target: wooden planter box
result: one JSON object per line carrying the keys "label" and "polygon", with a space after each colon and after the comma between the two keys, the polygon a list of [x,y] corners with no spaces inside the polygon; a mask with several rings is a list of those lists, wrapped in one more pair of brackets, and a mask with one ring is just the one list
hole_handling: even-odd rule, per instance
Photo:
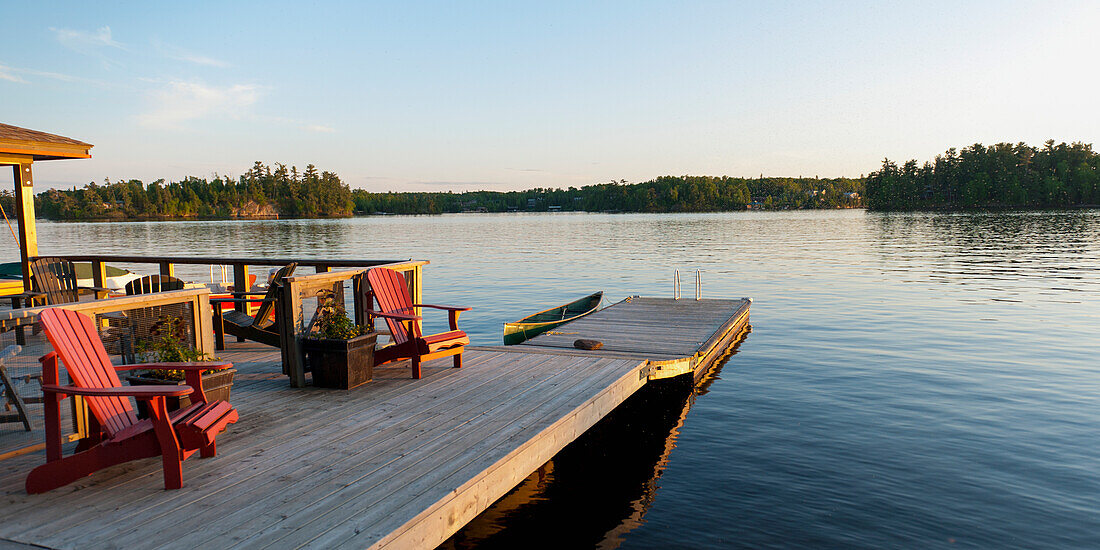
{"label": "wooden planter box", "polygon": [[[211,373],[202,375],[203,391],[209,401],[222,400],[229,402],[232,385],[236,369],[231,368]],[[186,381],[179,381],[131,375],[126,378],[130,385],[184,385]],[[166,397],[166,404],[169,411],[177,410],[191,405],[190,395],[179,397]],[[145,402],[138,400],[139,417],[148,417],[145,407]]]}
{"label": "wooden planter box", "polygon": [[371,381],[373,374],[374,359],[373,354],[378,333],[370,333],[348,340],[334,340],[309,338],[302,340],[302,345],[315,386],[339,389],[350,389]]}

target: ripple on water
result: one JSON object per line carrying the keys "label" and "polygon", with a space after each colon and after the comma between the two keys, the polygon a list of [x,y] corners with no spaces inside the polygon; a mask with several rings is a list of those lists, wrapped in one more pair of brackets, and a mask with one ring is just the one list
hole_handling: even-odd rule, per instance
{"label": "ripple on water", "polygon": [[[477,344],[496,344],[504,321],[602,289],[611,300],[634,294],[670,296],[674,268],[683,270],[690,289],[694,270],[702,268],[704,297],[753,297],[753,333],[702,395],[659,405],[685,414],[683,422],[652,419],[657,433],[613,444],[629,451],[616,455],[597,444],[567,458],[537,489],[529,503],[459,534],[449,545],[511,547],[561,541],[563,546],[684,547],[787,548],[791,547],[1100,548],[1100,213],[1098,210],[1060,212],[870,214],[860,211],[787,212],[672,215],[469,215],[273,221],[104,224],[39,224],[43,254],[87,253],[87,242],[103,253],[430,259],[424,290],[431,301],[476,305],[462,322]],[[589,465],[599,477],[586,477],[567,464]],[[180,268],[184,276],[205,280],[208,271]],[[600,456],[615,456],[621,467],[599,466]]]}

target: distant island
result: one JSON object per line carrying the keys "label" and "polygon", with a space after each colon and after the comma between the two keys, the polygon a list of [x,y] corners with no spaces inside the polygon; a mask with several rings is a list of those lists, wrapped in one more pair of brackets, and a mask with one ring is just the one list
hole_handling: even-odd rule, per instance
{"label": "distant island", "polygon": [[1028,208],[1061,208],[1079,206],[1100,205],[1100,155],[1093,151],[1091,144],[1076,142],[1069,145],[1048,140],[1041,149],[1022,144],[1001,143],[988,147],[977,144],[958,150],[951,148],[931,161],[919,166],[916,160],[908,160],[901,167],[887,159],[880,170],[871,173],[866,179],[866,203],[869,209],[885,211]]}
{"label": "distant island", "polygon": [[365,213],[434,214],[453,212],[563,211],[655,213],[732,211],[750,209],[788,209],[862,207],[863,180],[846,178],[827,179],[811,178],[742,178],[699,176],[663,176],[646,182],[630,184],[625,181],[613,182],[563,189],[534,189],[508,192],[476,191],[459,193],[441,192],[404,192],[374,193],[358,190],[353,192],[356,211]]}
{"label": "distant island", "polygon": [[[542,188],[507,192],[481,191],[461,192],[392,192],[378,193],[350,189],[336,174],[308,165],[304,171],[278,163],[272,167],[259,162],[237,179],[215,176],[210,179],[191,177],[170,184],[161,179],[148,184],[135,180],[94,183],[72,190],[51,189],[36,196],[37,215],[54,220],[238,219],[287,217],[298,218],[348,217],[357,214],[432,214],[470,212],[537,212],[560,211],[615,212],[713,212],[751,209],[862,208],[863,180],[848,178],[743,178],[696,176],[665,176],[641,183],[611,182],[575,188]],[[11,192],[0,193],[0,202],[9,213],[13,210]]]}

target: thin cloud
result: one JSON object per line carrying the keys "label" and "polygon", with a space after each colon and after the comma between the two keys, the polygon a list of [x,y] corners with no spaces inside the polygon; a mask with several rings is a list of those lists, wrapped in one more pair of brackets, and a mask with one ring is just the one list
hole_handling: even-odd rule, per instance
{"label": "thin cloud", "polygon": [[14,73],[12,68],[0,64],[0,80],[4,80],[17,83],[27,83],[27,81],[21,77]]}
{"label": "thin cloud", "polygon": [[170,59],[181,61],[198,65],[221,68],[226,68],[231,66],[228,62],[214,58],[195,53],[176,46],[159,41],[154,39],[152,42],[154,47],[164,56]]}
{"label": "thin cloud", "polygon": [[229,63],[224,61],[196,54],[188,53],[184,53],[171,57],[174,59],[200,65],[221,68],[231,67]]}
{"label": "thin cloud", "polygon": [[150,97],[153,107],[150,111],[139,116],[138,120],[141,124],[154,127],[178,129],[188,121],[216,116],[227,116],[233,118],[240,118],[246,115],[248,110],[256,101],[260,93],[259,86],[239,84],[225,87],[210,86],[197,82],[171,81],[152,91]]}
{"label": "thin cloud", "polygon": [[308,120],[268,115],[256,115],[252,117],[256,120],[272,124],[296,127],[303,131],[317,133],[336,133],[337,129],[331,126],[317,123]]}
{"label": "thin cloud", "polygon": [[30,69],[22,69],[18,71],[25,74],[67,82],[75,82],[80,81],[101,84],[101,82],[90,79],[86,79],[82,78],[55,72],[41,71]]}
{"label": "thin cloud", "polygon": [[78,77],[60,73],[16,67],[0,64],[0,79],[21,83],[31,83],[23,76],[46,78],[66,82],[81,82],[103,87],[108,86],[105,82],[97,80]]}
{"label": "thin cloud", "polygon": [[82,31],[50,27],[49,30],[55,33],[55,36],[60,43],[65,46],[76,51],[86,52],[90,49],[97,49],[103,47],[108,47],[124,49],[123,45],[113,39],[111,30],[109,26],[104,26],[94,31]]}

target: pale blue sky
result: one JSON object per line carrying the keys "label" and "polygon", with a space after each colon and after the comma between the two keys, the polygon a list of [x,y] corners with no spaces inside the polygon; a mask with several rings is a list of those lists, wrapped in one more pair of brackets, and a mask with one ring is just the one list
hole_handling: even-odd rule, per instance
{"label": "pale blue sky", "polygon": [[577,186],[614,180],[643,181],[662,174],[856,176],[875,169],[883,157],[928,159],[948,147],[980,142],[1057,140],[1094,142],[1099,132],[1100,2],[699,2],[582,2],[206,3],[21,3],[5,6],[6,29],[0,35],[0,121],[93,142],[92,160],[43,163],[36,168],[38,186],[67,186],[105,178],[176,179],[189,175],[240,174],[258,159],[336,171],[350,186],[378,190],[450,190]]}

